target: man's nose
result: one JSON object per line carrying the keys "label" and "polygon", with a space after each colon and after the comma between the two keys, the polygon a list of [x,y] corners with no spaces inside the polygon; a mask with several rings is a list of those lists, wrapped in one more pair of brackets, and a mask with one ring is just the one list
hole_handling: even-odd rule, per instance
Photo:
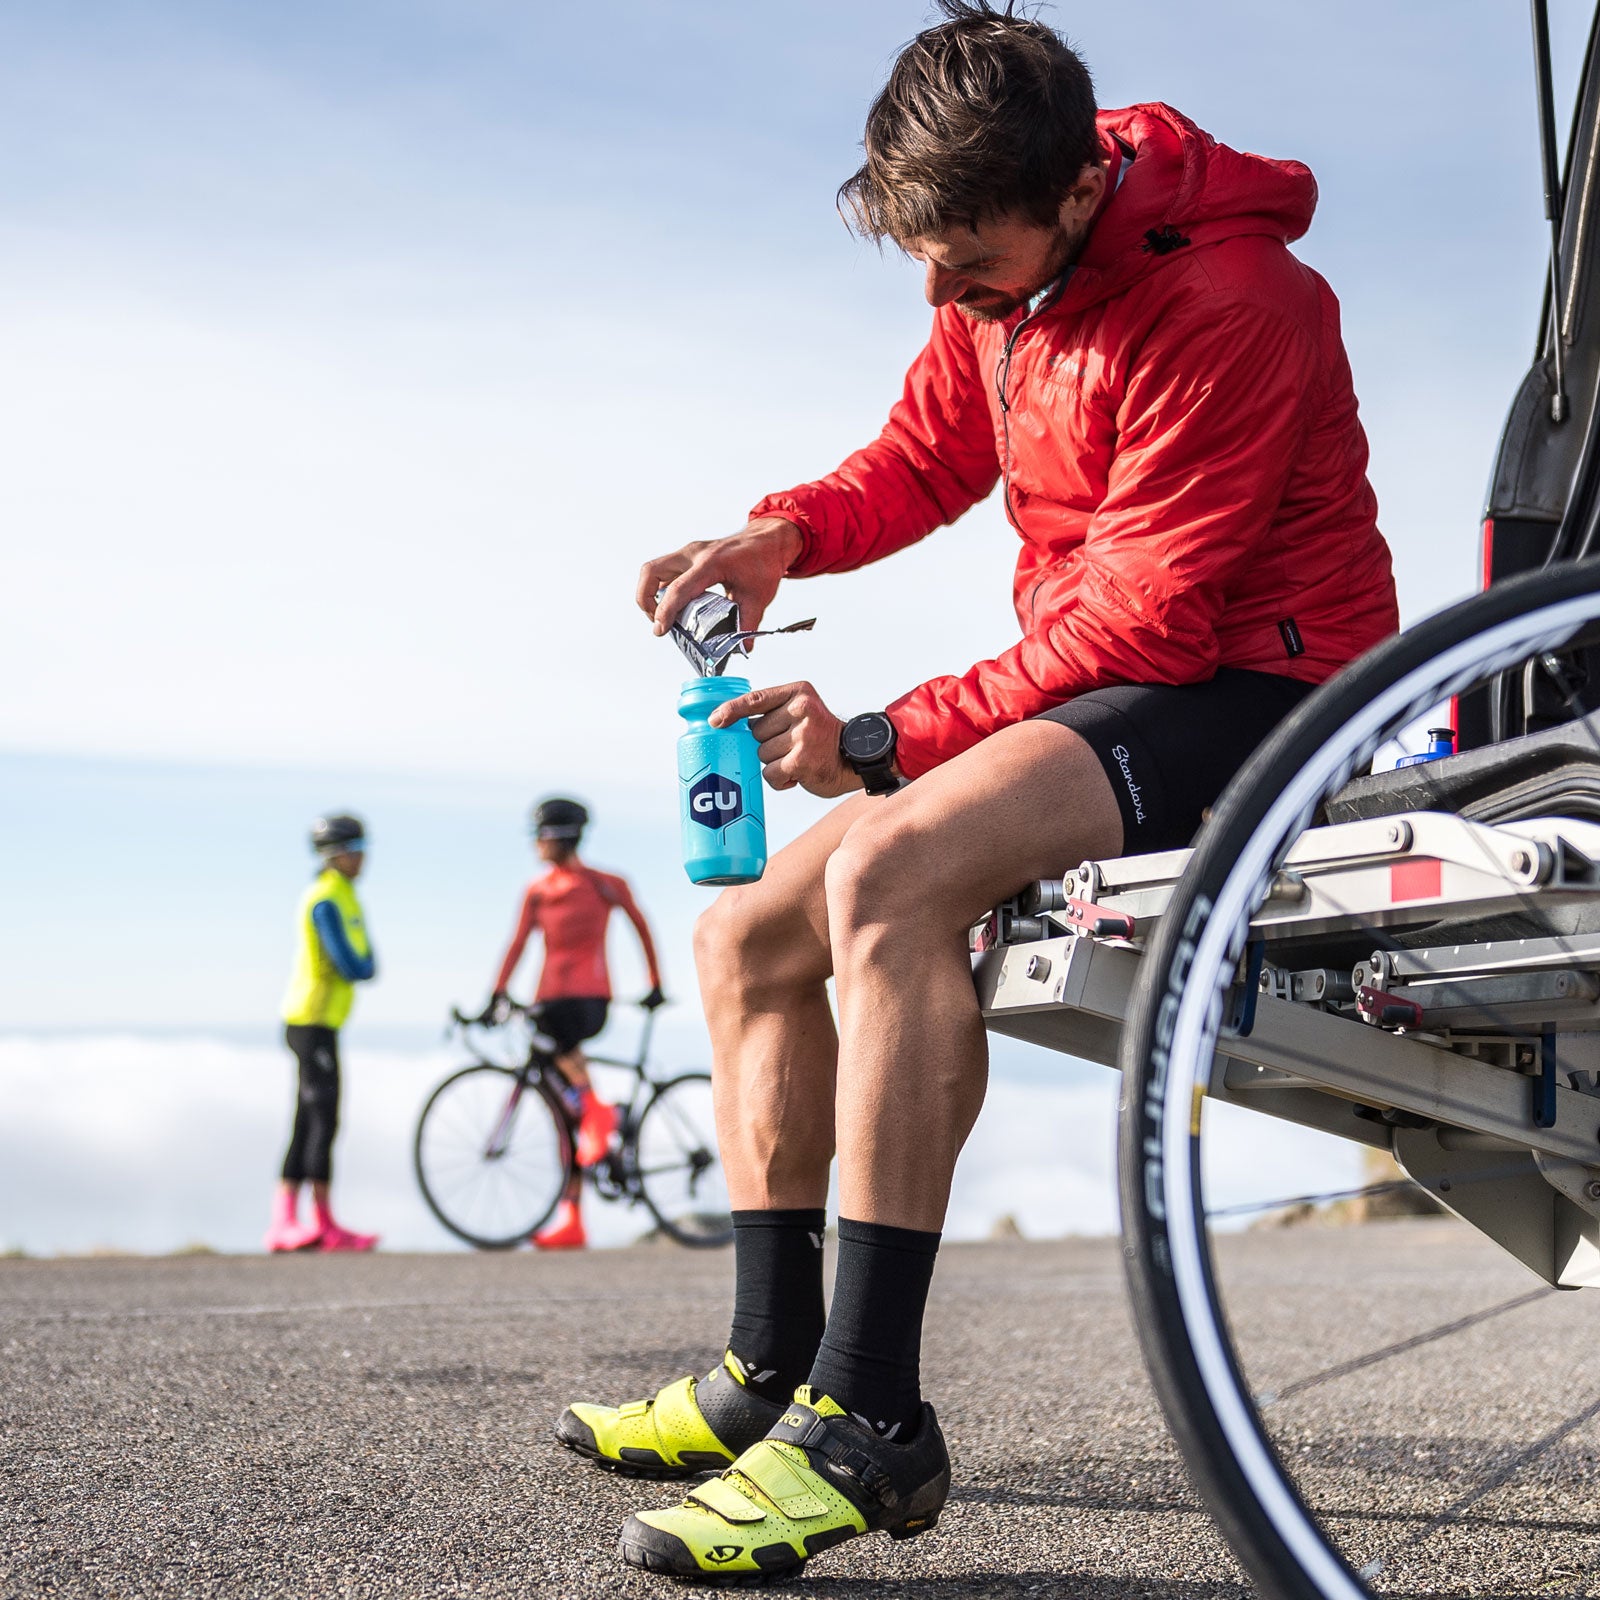
{"label": "man's nose", "polygon": [[956,300],[970,288],[970,282],[963,274],[944,268],[933,262],[928,262],[925,280],[925,296],[929,304],[936,308]]}

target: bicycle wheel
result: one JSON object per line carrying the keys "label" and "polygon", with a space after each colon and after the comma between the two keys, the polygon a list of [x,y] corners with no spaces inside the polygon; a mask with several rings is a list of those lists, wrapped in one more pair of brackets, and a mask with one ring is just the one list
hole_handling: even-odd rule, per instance
{"label": "bicycle wheel", "polygon": [[480,1249],[508,1249],[525,1242],[552,1214],[572,1172],[573,1148],[568,1123],[542,1079],[525,1082],[517,1071],[487,1063],[461,1069],[441,1082],[424,1105],[414,1137],[414,1167],[423,1197],[436,1218],[453,1234]]}
{"label": "bicycle wheel", "polygon": [[[1516,1256],[1553,1282],[1530,1241],[1562,1201],[1530,1151],[1570,1122],[1593,1147],[1600,1102],[1569,1094],[1568,1078],[1522,1077],[1543,1035],[1538,987],[1481,969],[1473,980],[1402,989],[1402,978],[1437,963],[1470,974],[1472,952],[1506,952],[1498,938],[1571,958],[1593,1011],[1600,957],[1570,894],[1559,915],[1532,850],[1495,864],[1527,885],[1486,924],[1440,898],[1432,923],[1406,904],[1475,859],[1385,867],[1389,907],[1353,910],[1296,940],[1272,922],[1280,908],[1317,903],[1310,873],[1284,864],[1316,859],[1311,823],[1344,818],[1363,793],[1415,785],[1389,815],[1436,811],[1499,822],[1600,811],[1542,778],[1498,789],[1411,767],[1403,780],[1350,779],[1418,716],[1499,674],[1523,669],[1526,694],[1553,681],[1576,719],[1558,736],[1596,748],[1596,725],[1566,669],[1592,647],[1600,606],[1600,564],[1589,562],[1511,580],[1396,637],[1313,694],[1258,752],[1221,799],[1140,960],[1124,1031],[1119,1169],[1125,1256],[1139,1337],[1166,1417],[1208,1507],[1261,1591],[1293,1600],[1354,1600],[1365,1594],[1548,1592],[1600,1559],[1600,1386],[1557,1350],[1586,1350],[1596,1329],[1590,1296],[1554,1294]],[[1358,1227],[1239,1229],[1236,1222],[1274,1199],[1250,1174],[1283,1159],[1297,1120],[1386,1149],[1456,1217]],[[1503,1095],[1496,1134],[1437,1109],[1481,1092]],[[1370,1076],[1372,1095],[1320,1092],[1333,1059]],[[1456,774],[1492,769],[1506,747],[1458,759]],[[1258,1012],[1240,984],[1264,962]],[[1548,1091],[1556,1130],[1540,1133],[1539,1093]],[[1338,982],[1341,961],[1351,984],[1371,979],[1364,1003]],[[1301,1040],[1298,1070],[1283,1070],[1287,1038]],[[1594,1229],[1573,1206],[1569,1226]]]}
{"label": "bicycle wheel", "polygon": [[726,1181],[717,1148],[710,1076],[703,1073],[685,1073],[658,1086],[641,1115],[630,1174],[665,1234],[689,1247],[712,1248],[731,1243],[733,1232]]}

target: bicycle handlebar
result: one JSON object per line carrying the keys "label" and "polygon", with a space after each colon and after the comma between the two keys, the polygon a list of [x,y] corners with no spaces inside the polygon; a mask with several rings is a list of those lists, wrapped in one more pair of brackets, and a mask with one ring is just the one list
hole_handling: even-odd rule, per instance
{"label": "bicycle handlebar", "polygon": [[[537,1027],[542,1009],[542,1002],[524,1004],[505,996],[501,996],[498,1002],[493,1001],[478,1015],[464,1015],[458,1007],[452,1006],[450,1012],[451,1022],[459,1027],[494,1027],[512,1016],[520,1016]],[[672,1003],[664,1000],[653,1006],[641,1000],[632,1003],[644,1013],[647,1024],[653,1025],[655,1014],[661,1005]],[[497,1018],[494,1014],[501,1006],[506,1015]]]}

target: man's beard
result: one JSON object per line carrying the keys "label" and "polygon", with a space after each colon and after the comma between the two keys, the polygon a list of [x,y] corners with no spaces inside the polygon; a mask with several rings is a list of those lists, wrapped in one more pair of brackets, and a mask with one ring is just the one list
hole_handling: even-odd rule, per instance
{"label": "man's beard", "polygon": [[958,311],[974,322],[991,323],[1005,320],[1054,282],[1076,259],[1087,240],[1089,230],[1086,226],[1076,234],[1059,228],[1044,275],[1031,287],[1019,292],[1008,292],[989,289],[971,290],[954,301]]}

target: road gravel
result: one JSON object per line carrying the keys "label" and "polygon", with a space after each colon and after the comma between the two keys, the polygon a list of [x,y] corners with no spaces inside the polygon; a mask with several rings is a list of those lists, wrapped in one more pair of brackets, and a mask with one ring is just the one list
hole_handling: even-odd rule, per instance
{"label": "road gravel", "polygon": [[[615,1479],[576,1461],[549,1442],[553,1417],[572,1398],[622,1401],[712,1363],[726,1330],[732,1257],[657,1246],[573,1256],[194,1257],[0,1262],[0,1596],[654,1596],[682,1592],[617,1564],[615,1531],[631,1509],[672,1499],[673,1487]],[[1584,1595],[1600,1591],[1600,1404],[1589,1294],[1540,1294],[1531,1276],[1456,1223],[1426,1221],[1246,1234],[1222,1241],[1223,1272],[1253,1382],[1282,1396],[1265,1413],[1333,1523],[1391,1593]],[[874,1537],[830,1552],[773,1595],[962,1597],[1076,1596],[1224,1600],[1250,1593],[1196,1498],[1147,1386],[1126,1309],[1119,1246],[1109,1239],[946,1246],[931,1303],[923,1375],[956,1455],[956,1490],[939,1530],[905,1545]],[[1446,1335],[1432,1331],[1487,1309],[1493,1313]]]}

